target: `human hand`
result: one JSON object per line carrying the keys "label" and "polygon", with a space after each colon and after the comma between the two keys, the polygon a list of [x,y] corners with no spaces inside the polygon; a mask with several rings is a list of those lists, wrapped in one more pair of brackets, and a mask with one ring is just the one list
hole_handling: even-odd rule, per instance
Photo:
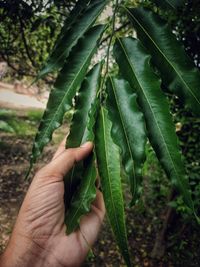
{"label": "human hand", "polygon": [[81,218],[80,229],[66,237],[66,226],[64,223],[64,214],[65,210],[64,203],[64,185],[63,178],[76,162],[82,160],[88,156],[92,150],[93,144],[89,142],[78,148],[65,149],[64,143],[61,143],[51,162],[41,169],[34,177],[22,205],[12,234],[8,245],[0,261],[0,266],[5,267],[31,267],[38,266],[47,267],[81,266],[88,253],[89,249],[94,243],[97,237],[105,213],[105,209],[102,194],[98,189],[96,198],[91,207],[91,212]]}

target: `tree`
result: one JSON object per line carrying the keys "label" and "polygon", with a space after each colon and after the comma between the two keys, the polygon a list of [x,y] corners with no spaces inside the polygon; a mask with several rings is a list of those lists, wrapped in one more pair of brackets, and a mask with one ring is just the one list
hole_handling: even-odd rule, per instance
{"label": "tree", "polygon": [[0,18],[1,22],[0,33],[0,60],[5,61],[12,71],[12,74],[20,78],[26,76],[35,77],[38,70],[46,59],[53,48],[53,45],[65,19],[75,4],[75,1],[56,1],[52,0],[42,1],[33,0],[29,1],[19,0],[7,0],[5,1],[0,1]]}
{"label": "tree", "polygon": [[[66,142],[66,147],[73,147],[81,145],[84,141],[91,140],[96,144],[93,154],[87,161],[75,166],[71,172],[65,179],[65,204],[68,208],[66,219],[69,233],[77,227],[81,216],[89,211],[90,205],[95,196],[95,182],[96,176],[95,159],[97,164],[108,217],[119,247],[127,265],[131,266],[128,249],[125,223],[124,218],[124,205],[121,181],[121,170],[123,170],[133,196],[130,205],[134,205],[140,196],[142,180],[142,169],[145,159],[145,145],[148,138],[163,168],[172,184],[181,194],[187,207],[199,221],[191,195],[189,184],[182,159],[173,121],[169,109],[169,103],[161,87],[161,79],[163,85],[181,100],[187,108],[198,116],[200,112],[200,94],[198,87],[200,80],[200,74],[164,20],[152,10],[139,6],[135,8],[125,5],[120,5],[116,0],[113,17],[110,23],[111,33],[105,61],[100,62],[92,66],[91,61],[106,29],[106,25],[94,24],[109,1],[97,0],[87,1],[79,0],[64,23],[53,50],[50,56],[37,76],[37,80],[56,70],[58,75],[50,95],[49,100],[36,136],[31,158],[31,166],[33,165],[41,153],[44,147],[50,140],[55,129],[61,125],[64,114],[74,105],[75,110],[68,138]],[[129,19],[137,33],[138,39],[131,37],[122,37],[115,33],[115,24],[117,13],[120,17],[121,12],[127,14]],[[110,52],[114,39],[113,54],[119,69],[119,73],[113,76],[109,67]],[[176,8],[182,1],[161,1],[172,8]]]}

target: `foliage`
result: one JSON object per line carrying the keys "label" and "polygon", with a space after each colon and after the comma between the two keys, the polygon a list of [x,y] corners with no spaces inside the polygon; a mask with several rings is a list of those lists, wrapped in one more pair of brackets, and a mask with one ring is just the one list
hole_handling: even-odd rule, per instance
{"label": "foliage", "polygon": [[69,13],[74,5],[74,1],[62,1],[46,0],[38,1],[10,0],[0,1],[0,18],[1,22],[0,33],[0,61],[5,61],[12,70],[11,74],[20,78],[24,76],[35,76],[37,71],[42,65],[47,58],[51,50],[66,17]]}
{"label": "foliage", "polygon": [[[182,103],[177,99],[171,96],[170,98],[173,103],[172,108],[172,112],[176,114],[175,119],[177,130],[177,134],[179,138],[182,151],[185,161],[186,168],[189,178],[190,184],[192,191],[194,202],[195,207],[199,210],[200,200],[199,175],[200,171],[199,160],[200,143],[199,136],[199,117],[195,117],[192,113],[186,110],[182,107]],[[178,213],[182,214],[186,221],[191,221],[190,213],[185,205],[181,196],[178,196],[177,199],[170,203],[176,209]]]}
{"label": "foliage", "polygon": [[[188,209],[197,217],[187,176],[182,159],[173,121],[169,108],[169,103],[165,94],[161,88],[161,83],[179,97],[180,101],[187,104],[193,112],[200,114],[200,96],[197,87],[200,77],[198,70],[192,65],[180,43],[176,39],[166,22],[157,14],[146,8],[140,7],[131,9],[123,5],[122,7],[116,2],[113,17],[109,24],[111,32],[105,63],[101,72],[100,64],[94,67],[86,74],[106,27],[102,25],[93,25],[98,15],[108,3],[100,0],[93,0],[88,3],[87,8],[82,8],[80,13],[71,12],[70,16],[76,27],[76,32],[74,32],[71,24],[67,30],[63,28],[54,47],[53,52],[48,59],[43,70],[38,75],[38,79],[54,69],[55,64],[58,74],[39,128],[33,147],[31,165],[36,161],[45,145],[50,141],[53,131],[61,125],[65,112],[74,105],[76,112],[73,116],[70,134],[66,146],[74,146],[79,145],[87,139],[95,142],[94,156],[89,160],[89,164],[81,163],[75,166],[70,174],[65,179],[65,203],[67,207],[66,221],[70,226],[70,232],[76,228],[82,215],[90,210],[90,204],[94,197],[94,186],[95,176],[94,159],[96,155],[102,191],[104,196],[108,217],[119,247],[127,265],[131,266],[128,249],[124,213],[124,204],[121,181],[123,168],[130,183],[133,196],[132,205],[138,200],[141,184],[141,171],[145,156],[145,146],[147,137],[156,155],[172,184],[180,193]],[[138,36],[139,40],[131,37],[119,37],[115,35],[116,12],[122,10],[130,17]],[[114,55],[119,68],[119,74],[114,77],[109,75],[111,71],[109,67],[110,48],[115,38]],[[78,10],[81,6],[81,0],[76,3],[74,10]],[[88,16],[88,10],[96,10],[93,15]],[[87,25],[84,29],[80,26]]]}
{"label": "foliage", "polygon": [[[157,11],[161,16],[165,18],[173,29],[173,31],[176,35],[178,40],[182,40],[181,41],[184,45],[185,49],[190,57],[191,57],[195,64],[199,69],[200,65],[200,48],[199,44],[200,40],[199,13],[200,3],[198,0],[195,0],[191,1],[175,1],[180,3],[183,2],[177,8],[172,10],[163,8],[158,8]],[[163,2],[159,0],[160,4]],[[157,6],[160,7],[160,5]]]}

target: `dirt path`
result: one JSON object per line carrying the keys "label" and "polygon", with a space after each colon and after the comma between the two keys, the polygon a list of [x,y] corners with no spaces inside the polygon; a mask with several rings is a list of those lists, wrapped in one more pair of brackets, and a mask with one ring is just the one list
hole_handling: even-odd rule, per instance
{"label": "dirt path", "polygon": [[42,102],[37,100],[34,96],[30,96],[16,93],[8,90],[5,90],[1,89],[0,92],[0,106],[1,108],[18,109],[45,109],[46,103],[47,102]]}
{"label": "dirt path", "polygon": [[13,85],[0,82],[0,108],[4,108],[24,110],[29,109],[40,109],[44,110],[45,109],[48,97],[48,92],[41,94],[38,93],[38,91],[37,87],[34,87],[33,89],[25,87],[25,86],[21,84]]}

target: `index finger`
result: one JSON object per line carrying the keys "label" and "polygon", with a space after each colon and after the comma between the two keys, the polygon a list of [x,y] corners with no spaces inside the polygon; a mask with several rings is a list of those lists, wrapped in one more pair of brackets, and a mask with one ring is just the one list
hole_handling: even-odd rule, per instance
{"label": "index finger", "polygon": [[60,144],[54,155],[52,159],[53,160],[65,151],[66,147],[65,149],[65,145],[66,143],[67,137],[65,137]]}
{"label": "index finger", "polygon": [[68,171],[72,168],[75,163],[87,157],[91,152],[93,147],[93,143],[92,142],[88,142],[81,146],[81,147],[65,149],[64,151],[48,164],[44,167],[38,172],[37,176],[42,177],[53,177],[61,181]]}

